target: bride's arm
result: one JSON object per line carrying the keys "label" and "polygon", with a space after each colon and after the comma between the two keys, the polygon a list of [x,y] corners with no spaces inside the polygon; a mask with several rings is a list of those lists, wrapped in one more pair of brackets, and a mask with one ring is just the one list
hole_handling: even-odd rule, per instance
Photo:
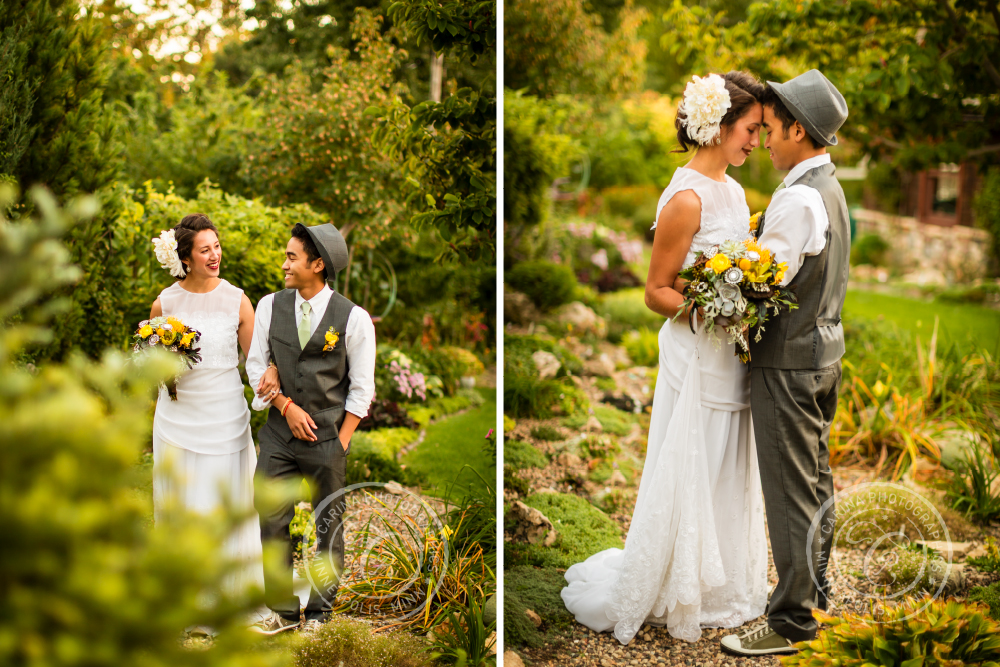
{"label": "bride's arm", "polygon": [[681,308],[684,298],[675,283],[695,234],[700,229],[701,204],[698,196],[693,190],[678,192],[662,209],[657,219],[651,261],[645,289],[645,305],[658,314],[670,318],[674,317]]}
{"label": "bride's arm", "polygon": [[254,329],[254,319],[255,315],[253,307],[248,297],[243,293],[241,301],[239,313],[238,340],[245,357],[248,357]]}
{"label": "bride's arm", "polygon": [[153,303],[151,308],[150,319],[162,316],[162,307],[158,297]]}

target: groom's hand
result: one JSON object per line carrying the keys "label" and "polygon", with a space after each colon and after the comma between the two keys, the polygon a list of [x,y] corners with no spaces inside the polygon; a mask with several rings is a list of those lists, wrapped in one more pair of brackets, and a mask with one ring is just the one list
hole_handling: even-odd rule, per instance
{"label": "groom's hand", "polygon": [[285,417],[287,422],[294,436],[301,440],[314,443],[317,439],[313,430],[318,428],[308,413],[297,405],[293,404],[287,409]]}

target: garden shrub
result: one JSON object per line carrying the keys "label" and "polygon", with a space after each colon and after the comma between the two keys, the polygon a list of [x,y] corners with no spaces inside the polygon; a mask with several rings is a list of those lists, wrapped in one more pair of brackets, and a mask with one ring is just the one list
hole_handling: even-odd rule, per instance
{"label": "garden shrub", "polygon": [[658,332],[664,323],[666,318],[650,310],[645,304],[645,288],[634,288],[622,290],[604,295],[597,309],[597,314],[603,317],[607,324],[608,340],[619,343],[627,332],[644,328]]}
{"label": "garden shrub", "polygon": [[417,440],[420,434],[410,428],[391,428],[364,432],[356,431],[352,437],[350,449],[346,464],[346,474],[347,484],[366,482],[384,482],[395,481],[405,484],[411,484],[419,481],[411,471],[403,469],[395,457],[403,447]]}
{"label": "garden shrub", "polygon": [[[864,517],[864,521],[852,521],[849,525],[849,532],[845,532],[843,522],[837,522],[834,529],[837,548],[868,549],[886,535],[897,532],[902,524],[908,528],[927,525],[925,514],[925,506],[921,503],[908,501],[919,497],[919,493],[887,484],[873,483],[857,493],[849,495],[837,505],[837,512],[849,512],[852,517]],[[885,549],[892,546],[892,541],[882,540],[876,547]],[[911,506],[908,510],[907,503]]]}
{"label": "garden shrub", "polygon": [[385,458],[395,460],[396,456],[402,448],[418,439],[420,434],[410,428],[391,428],[373,431],[357,432],[352,436],[351,445],[351,452],[355,451],[354,446],[363,447],[377,452]]}
{"label": "garden shrub", "polygon": [[417,422],[410,416],[405,407],[394,401],[376,398],[370,404],[368,413],[357,426],[357,431],[368,431],[389,428],[403,427],[413,429],[419,428]]}
{"label": "garden shrub", "polygon": [[[0,587],[6,594],[0,613],[0,664],[72,666],[80,664],[174,666],[244,665],[250,667],[281,664],[281,656],[269,650],[253,650],[245,628],[246,613],[264,600],[259,590],[239,599],[225,595],[221,584],[230,564],[220,557],[219,546],[247,517],[180,516],[150,529],[151,497],[136,489],[135,464],[149,438],[149,413],[157,382],[175,373],[176,366],[157,354],[134,364],[112,351],[95,363],[76,353],[64,364],[43,364],[35,373],[14,364],[26,341],[44,339],[45,309],[37,307],[41,298],[80,276],[60,238],[76,220],[64,215],[48,196],[36,207],[43,217],[11,223],[4,215],[14,198],[0,189],[0,350],[0,383],[5,397],[0,403],[0,485],[5,495],[0,511],[4,537],[0,555]],[[179,640],[184,627],[199,624],[211,625],[225,638],[208,651],[186,650]],[[34,308],[39,319],[30,327],[7,320],[17,308]],[[69,208],[83,214],[89,205],[81,203]]]}
{"label": "garden shrub", "polygon": [[[889,567],[881,571],[877,582],[887,587],[889,593],[897,593],[911,587],[914,593],[935,593],[948,576],[948,564],[933,552],[928,552],[915,548],[903,548],[897,547],[893,550],[896,558]],[[892,556],[883,556],[888,559]]]}
{"label": "garden shrub", "polygon": [[995,620],[1000,620],[1000,581],[985,586],[981,586],[972,588],[967,599],[971,602],[979,602],[989,607],[989,616]]}
{"label": "garden shrub", "polygon": [[622,341],[627,352],[634,365],[651,367],[658,365],[659,354],[658,337],[658,332],[644,327],[636,331],[631,331],[625,334]]}
{"label": "garden shrub", "polygon": [[549,418],[558,413],[571,415],[578,412],[588,404],[587,395],[567,378],[551,378],[541,379],[536,376],[522,375],[505,376],[504,391],[504,410],[515,417]]}
{"label": "garden shrub", "polygon": [[885,266],[886,262],[886,255],[890,247],[887,241],[877,234],[872,233],[864,235],[860,237],[852,243],[850,255],[850,261],[852,265],[856,265],[863,264],[875,266]]}
{"label": "garden shrub", "polygon": [[504,374],[537,375],[538,371],[532,357],[535,352],[541,350],[551,353],[559,360],[561,367],[555,376],[559,377],[570,374],[577,375],[581,373],[583,369],[582,361],[574,354],[556,342],[538,335],[519,335],[504,333]]}
{"label": "garden shrub", "polygon": [[[623,411],[609,405],[597,404],[592,407],[593,415],[601,424],[604,432],[619,436],[628,435],[632,430],[632,426],[638,422],[638,417],[633,413]],[[583,429],[590,416],[580,413],[564,418],[562,422],[564,426],[574,429]]]}
{"label": "garden shrub", "polygon": [[984,544],[986,551],[985,556],[968,558],[967,563],[984,572],[995,572],[1000,570],[1000,547],[994,537],[987,537]]}
{"label": "garden shrub", "polygon": [[521,496],[527,495],[530,490],[530,486],[529,482],[517,474],[518,470],[513,466],[508,463],[504,463],[504,490],[514,492]]}
{"label": "garden shrub", "polygon": [[420,426],[425,426],[432,421],[468,408],[474,408],[483,404],[485,400],[480,392],[474,389],[462,388],[453,396],[445,396],[429,400],[425,405],[416,404],[407,406],[410,414]]}
{"label": "garden shrub", "polygon": [[641,473],[641,467],[636,465],[633,461],[626,459],[614,460],[604,459],[592,469],[588,476],[590,480],[599,484],[603,484],[607,483],[612,475],[614,470],[619,470],[630,484],[634,482]]}
{"label": "garden shrub", "polygon": [[787,666],[840,665],[847,667],[861,667],[865,665],[882,665],[888,667],[910,667],[914,665],[987,665],[1000,660],[1000,626],[986,614],[987,608],[977,603],[965,604],[953,600],[909,598],[899,605],[887,605],[876,620],[871,614],[854,614],[845,610],[839,619],[817,609],[812,612],[822,625],[817,637],[812,641],[798,643],[799,653],[783,658],[782,663]]}
{"label": "garden shrub", "polygon": [[599,459],[613,456],[620,453],[621,449],[616,440],[609,436],[601,434],[591,434],[582,440],[579,444],[579,449],[582,455],[589,459]]}
{"label": "garden shrub", "polygon": [[323,624],[321,628],[297,642],[292,649],[292,658],[294,667],[428,667],[433,663],[421,640],[406,633],[375,633],[373,627],[367,623],[334,614],[330,621]]}
{"label": "garden shrub", "polygon": [[505,463],[518,470],[526,468],[544,468],[548,463],[548,459],[545,454],[528,443],[522,441],[510,440],[504,444],[504,459]]}
{"label": "garden shrub", "polygon": [[978,285],[966,286],[951,286],[935,295],[935,301],[950,303],[963,303],[978,304],[997,303],[1000,299],[1000,284],[992,283],[983,283]]}
{"label": "garden shrub", "polygon": [[[521,565],[507,570],[504,574],[504,634],[505,644],[511,647],[539,647],[552,640],[554,636],[572,627],[574,619],[572,614],[567,610],[559,592],[567,585],[562,573],[553,568],[541,568]],[[543,621],[542,630],[535,628],[525,613],[526,608],[539,614]]]}
{"label": "garden shrub", "polygon": [[556,493],[544,493],[527,496],[524,503],[541,511],[553,524],[559,535],[553,547],[549,548],[530,544],[525,555],[527,561],[540,566],[567,568],[573,564],[581,562],[591,555],[608,548],[623,546],[620,528],[606,515],[583,498],[574,494]]}
{"label": "garden shrub", "polygon": [[[414,346],[405,351],[413,360],[425,368],[431,374],[439,378],[444,388],[444,393],[449,396],[454,395],[459,387],[459,381],[469,367],[469,360],[463,355],[457,355],[450,351],[458,348],[444,347],[427,348],[422,346]],[[469,353],[474,359],[476,357]]]}
{"label": "garden shrub", "polygon": [[979,226],[990,234],[991,242],[991,249],[994,273],[1000,270],[1000,167],[993,166],[989,169],[983,178],[981,188],[975,200],[975,207],[977,222]]}
{"label": "garden shrub", "polygon": [[566,439],[566,435],[557,428],[547,424],[543,424],[532,429],[531,433],[531,437],[543,441],[558,441]]}
{"label": "garden shrub", "polygon": [[527,295],[540,310],[548,311],[571,301],[577,284],[576,278],[571,267],[544,260],[534,260],[517,263],[510,271],[505,273],[505,282],[514,289]]}

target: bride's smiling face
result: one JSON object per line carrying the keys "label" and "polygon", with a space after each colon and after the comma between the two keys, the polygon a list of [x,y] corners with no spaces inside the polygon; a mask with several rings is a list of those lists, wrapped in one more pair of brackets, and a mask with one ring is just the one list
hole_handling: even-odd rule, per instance
{"label": "bride's smiling face", "polygon": [[184,262],[187,267],[187,275],[195,274],[204,277],[219,277],[222,251],[217,234],[212,229],[206,229],[197,233],[192,245],[190,258],[185,259]]}
{"label": "bride's smiling face", "polygon": [[738,167],[742,165],[753,150],[760,145],[760,130],[763,118],[763,107],[758,103],[752,106],[747,112],[732,125],[722,129],[722,142],[721,147],[731,165]]}

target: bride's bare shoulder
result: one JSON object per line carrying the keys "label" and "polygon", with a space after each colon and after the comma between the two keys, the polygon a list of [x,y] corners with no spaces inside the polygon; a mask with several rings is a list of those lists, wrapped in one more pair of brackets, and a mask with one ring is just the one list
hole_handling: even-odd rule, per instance
{"label": "bride's bare shoulder", "polygon": [[698,194],[693,190],[682,190],[674,195],[662,208],[657,219],[657,227],[666,226],[685,228],[692,228],[696,230],[700,227],[701,205],[701,200]]}

